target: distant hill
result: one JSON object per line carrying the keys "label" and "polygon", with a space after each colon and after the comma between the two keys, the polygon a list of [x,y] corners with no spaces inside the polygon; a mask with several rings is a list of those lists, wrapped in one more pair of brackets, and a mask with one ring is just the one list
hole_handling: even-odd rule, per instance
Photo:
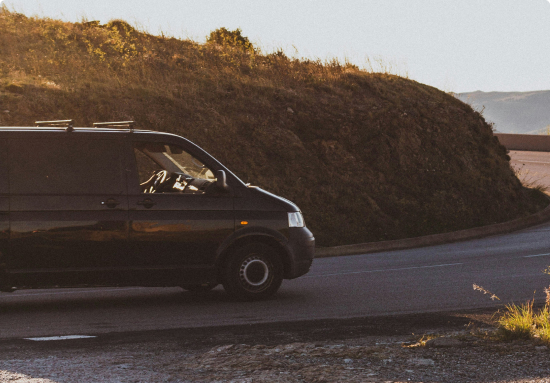
{"label": "distant hill", "polygon": [[491,128],[477,112],[456,98],[437,89],[402,77],[365,71],[346,63],[289,58],[282,51],[266,54],[253,47],[239,31],[216,30],[206,44],[143,33],[120,19],[102,25],[95,21],[72,23],[24,16],[0,7],[0,126],[30,126],[34,121],[73,118],[78,126],[88,126],[97,121],[136,120],[136,127],[180,134],[202,146],[243,180],[290,199],[301,208],[318,244],[326,246],[411,237],[463,229],[505,221],[535,212],[548,202],[539,192],[523,187],[511,168],[506,150],[493,135]]}
{"label": "distant hill", "polygon": [[461,93],[457,95],[459,99],[471,105],[475,110],[480,111],[488,122],[493,122],[496,130],[500,132],[509,133],[548,134],[547,130],[550,130],[550,90],[545,91],[519,92],[483,92],[479,91],[466,93]]}

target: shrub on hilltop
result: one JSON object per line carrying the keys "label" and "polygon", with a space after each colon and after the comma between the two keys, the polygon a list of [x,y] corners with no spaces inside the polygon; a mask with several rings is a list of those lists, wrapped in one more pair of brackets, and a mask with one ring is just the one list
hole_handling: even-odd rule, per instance
{"label": "shrub on hilltop", "polygon": [[252,44],[247,37],[242,35],[242,30],[239,28],[233,31],[230,31],[223,27],[211,32],[207,39],[207,43],[213,43],[224,46],[229,46],[239,48],[246,51],[253,53],[255,52],[254,48]]}
{"label": "shrub on hilltop", "polygon": [[223,28],[213,32],[206,44],[185,40],[155,36],[137,30],[120,20],[103,26],[96,22],[69,23],[55,20],[22,16],[2,8],[0,12],[0,126],[32,125],[35,120],[75,118],[78,126],[89,126],[96,121],[135,120],[141,128],[172,132],[185,136],[210,152],[245,182],[249,182],[295,201],[301,208],[320,245],[337,245],[409,237],[461,229],[504,221],[531,213],[545,205],[546,201],[538,192],[523,188],[511,169],[505,148],[501,146],[482,116],[460,101],[434,88],[397,76],[363,71],[349,64],[290,58],[280,52],[265,55],[252,46],[239,30],[230,32]]}

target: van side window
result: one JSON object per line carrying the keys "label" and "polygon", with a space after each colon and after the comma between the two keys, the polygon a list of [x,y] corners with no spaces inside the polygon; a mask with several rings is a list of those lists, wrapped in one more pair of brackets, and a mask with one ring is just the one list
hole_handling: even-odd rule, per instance
{"label": "van side window", "polygon": [[7,144],[6,140],[0,140],[0,194],[9,194],[8,173],[8,161],[7,148]]}
{"label": "van side window", "polygon": [[138,168],[139,183],[141,184],[147,182],[153,175],[164,169],[156,163],[149,157],[140,150],[134,149],[134,153],[135,155]]}
{"label": "van side window", "polygon": [[125,193],[125,176],[123,172],[121,163],[122,143],[115,140],[45,139],[12,139],[9,144],[10,189],[12,194],[92,195],[97,194],[111,194],[120,195]]}
{"label": "van side window", "polygon": [[149,142],[138,142],[134,144],[134,150],[141,191],[144,193],[170,193],[193,194],[203,194],[210,185],[216,180],[213,172],[194,156],[177,146],[168,144]]}

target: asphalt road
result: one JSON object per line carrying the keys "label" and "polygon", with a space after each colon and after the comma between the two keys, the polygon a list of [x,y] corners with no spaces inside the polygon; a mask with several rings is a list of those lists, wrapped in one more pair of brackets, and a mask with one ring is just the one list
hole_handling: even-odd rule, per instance
{"label": "asphalt road", "polygon": [[550,285],[550,276],[542,272],[550,263],[550,223],[512,234],[453,244],[411,250],[321,259],[316,260],[310,273],[304,277],[284,283],[279,293],[272,300],[246,303],[229,301],[220,288],[197,298],[176,288],[121,288],[49,290],[25,290],[0,295],[0,338],[16,338],[57,335],[90,335],[106,333],[267,322],[330,318],[345,318],[404,313],[450,310],[483,307],[495,304],[488,296],[473,290],[474,282],[499,296],[503,302],[528,300],[535,294],[538,299],[544,299],[543,288]]}
{"label": "asphalt road", "polygon": [[[199,297],[176,288],[107,288],[42,290],[23,290],[10,294],[0,294],[0,339],[66,335],[93,335],[106,333],[289,321],[335,318],[344,318],[478,308],[514,301],[519,302],[534,298],[544,300],[543,288],[550,286],[550,275],[542,273],[550,264],[550,223],[511,234],[464,242],[416,249],[332,258],[316,259],[309,275],[292,281],[285,281],[279,293],[268,301],[243,303],[230,301],[220,287]],[[537,165],[536,172],[545,172],[544,167],[550,165],[550,155],[544,152],[537,157],[524,156],[519,152],[511,154],[516,163],[525,163],[525,168]],[[491,301],[488,296],[472,289],[475,283],[496,294],[502,301]]]}

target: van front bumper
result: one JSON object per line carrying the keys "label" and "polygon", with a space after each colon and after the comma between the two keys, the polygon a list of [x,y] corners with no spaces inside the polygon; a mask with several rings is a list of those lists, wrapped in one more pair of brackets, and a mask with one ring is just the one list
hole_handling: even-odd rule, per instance
{"label": "van front bumper", "polygon": [[290,258],[290,263],[286,269],[284,279],[294,279],[307,273],[310,269],[315,253],[315,239],[312,233],[305,227],[301,228],[289,228],[289,240],[287,245],[288,247]]}

